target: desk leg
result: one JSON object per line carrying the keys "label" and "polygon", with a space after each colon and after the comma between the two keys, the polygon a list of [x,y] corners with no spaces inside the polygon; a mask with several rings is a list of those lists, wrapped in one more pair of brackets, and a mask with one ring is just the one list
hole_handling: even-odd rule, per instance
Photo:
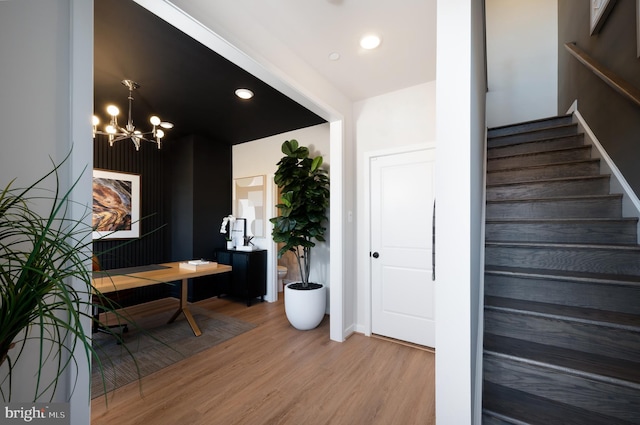
{"label": "desk leg", "polygon": [[196,337],[201,335],[202,333],[194,319],[192,314],[189,309],[187,304],[188,294],[188,279],[183,279],[181,285],[180,305],[178,309],[167,323],[173,323],[181,313],[183,313],[191,328],[193,332]]}

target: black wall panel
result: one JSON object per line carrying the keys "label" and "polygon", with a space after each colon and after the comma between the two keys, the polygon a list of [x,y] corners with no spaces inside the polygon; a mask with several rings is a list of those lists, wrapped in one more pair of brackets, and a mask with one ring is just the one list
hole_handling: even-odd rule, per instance
{"label": "black wall panel", "polygon": [[169,234],[170,217],[168,213],[171,200],[166,191],[165,150],[157,150],[154,144],[143,142],[140,151],[136,151],[132,142],[127,140],[118,142],[111,148],[104,136],[97,136],[94,142],[94,168],[138,174],[141,176],[141,220],[140,225],[141,235],[140,239],[118,240],[103,240],[94,242],[94,253],[98,254],[102,269],[110,269],[158,263],[168,261],[168,248],[170,244]]}
{"label": "black wall panel", "polygon": [[[220,224],[223,217],[231,213],[231,146],[214,142],[195,136],[163,143],[162,150],[158,150],[153,144],[144,142],[138,152],[131,141],[122,141],[110,148],[106,138],[96,137],[94,144],[94,168],[139,174],[141,178],[141,235],[140,239],[120,240],[104,240],[94,242],[94,253],[98,255],[102,269],[109,269],[161,263],[196,258],[213,258],[214,252],[224,246],[224,238],[219,233]],[[119,302],[124,306],[177,294],[177,288],[167,285],[157,285],[119,294]],[[193,292],[199,300],[216,294],[216,279],[198,278]]]}

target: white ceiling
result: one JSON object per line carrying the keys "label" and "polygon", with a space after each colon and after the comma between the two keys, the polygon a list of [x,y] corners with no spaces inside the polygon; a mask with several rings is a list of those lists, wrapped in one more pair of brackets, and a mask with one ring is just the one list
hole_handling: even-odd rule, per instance
{"label": "white ceiling", "polygon": [[[280,54],[294,53],[353,102],[426,82],[435,80],[436,34],[436,0],[179,0],[173,0],[174,4],[189,14],[215,26],[213,30],[240,49],[246,48],[258,54],[269,45],[278,44]],[[365,51],[359,47],[359,39],[363,34],[374,32],[382,36],[382,45],[374,51]],[[331,61],[328,57],[333,51],[340,54],[339,61]]]}

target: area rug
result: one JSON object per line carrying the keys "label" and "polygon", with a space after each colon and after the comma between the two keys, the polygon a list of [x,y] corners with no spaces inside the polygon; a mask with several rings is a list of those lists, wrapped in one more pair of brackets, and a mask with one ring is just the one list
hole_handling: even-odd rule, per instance
{"label": "area rug", "polygon": [[117,345],[114,336],[106,334],[94,334],[93,345],[103,370],[98,367],[98,362],[94,357],[92,376],[92,399],[108,392],[114,390],[230,339],[254,328],[256,325],[204,309],[191,307],[195,320],[202,332],[201,336],[195,337],[188,323],[182,314],[174,323],[166,324],[174,311],[167,311],[136,320],[136,326],[129,325],[129,331],[124,334],[124,345]]}

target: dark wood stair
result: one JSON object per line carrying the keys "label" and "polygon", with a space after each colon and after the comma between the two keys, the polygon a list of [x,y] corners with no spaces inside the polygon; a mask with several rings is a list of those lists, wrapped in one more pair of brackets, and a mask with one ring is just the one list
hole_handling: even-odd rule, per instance
{"label": "dark wood stair", "polygon": [[600,174],[599,160],[591,158],[591,147],[585,144],[570,116],[562,116],[488,130],[487,175],[487,208],[486,212],[483,413],[483,424],[640,424],[640,247],[637,243],[637,219],[622,217],[622,195],[609,193],[609,176]]}

